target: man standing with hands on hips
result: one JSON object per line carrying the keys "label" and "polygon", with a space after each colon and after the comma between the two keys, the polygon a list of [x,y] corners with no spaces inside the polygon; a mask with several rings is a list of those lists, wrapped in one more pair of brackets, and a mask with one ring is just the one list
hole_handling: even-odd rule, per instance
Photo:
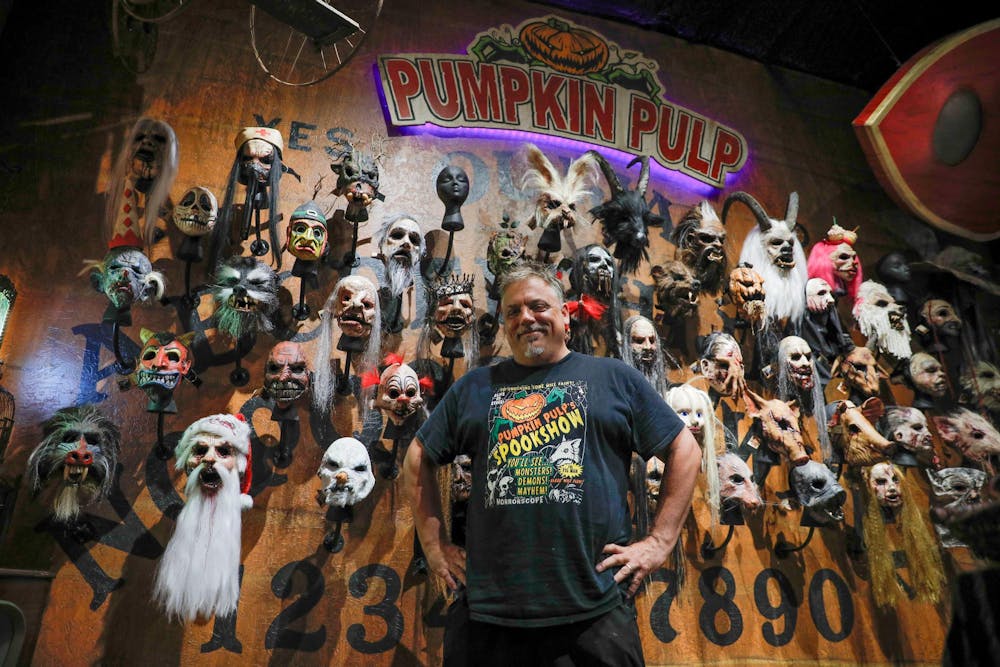
{"label": "man standing with hands on hips", "polygon": [[[503,327],[513,359],[467,373],[450,388],[410,445],[404,463],[404,489],[412,500],[416,527],[430,570],[452,589],[466,588],[448,612],[444,642],[444,665],[643,665],[644,661],[632,599],[644,578],[667,561],[689,509],[700,460],[699,446],[681,421],[638,371],[615,359],[590,357],[568,350],[569,316],[561,285],[549,266],[528,262],[507,273],[500,287]],[[466,551],[450,543],[442,516],[436,469],[464,453],[473,460],[473,488],[468,507]],[[633,451],[646,459],[656,455],[666,462],[659,503],[649,534],[632,543],[627,501],[628,474]]]}

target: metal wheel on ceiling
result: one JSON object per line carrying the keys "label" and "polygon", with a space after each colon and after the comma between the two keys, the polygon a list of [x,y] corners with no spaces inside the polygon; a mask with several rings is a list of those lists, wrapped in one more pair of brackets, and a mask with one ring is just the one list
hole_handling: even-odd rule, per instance
{"label": "metal wheel on ceiling", "polygon": [[382,9],[383,0],[336,0],[336,7],[324,0],[252,0],[250,19],[251,44],[260,67],[274,80],[287,86],[309,86],[329,78],[348,62],[370,33]]}
{"label": "metal wheel on ceiling", "polygon": [[111,28],[114,54],[131,73],[140,74],[148,70],[155,56],[158,37],[158,24],[173,18],[192,4],[194,0],[112,0]]}

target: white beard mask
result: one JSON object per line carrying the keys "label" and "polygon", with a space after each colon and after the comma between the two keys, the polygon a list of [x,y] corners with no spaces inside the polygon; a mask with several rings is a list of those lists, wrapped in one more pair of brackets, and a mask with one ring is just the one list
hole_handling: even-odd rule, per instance
{"label": "white beard mask", "polygon": [[178,517],[175,530],[159,563],[154,584],[154,599],[161,605],[168,617],[190,622],[199,617],[224,617],[236,611],[240,594],[239,567],[241,548],[241,508],[239,472],[217,465],[216,470],[222,478],[222,487],[212,496],[202,495],[199,479],[203,466],[199,465],[189,474],[185,490],[187,501]]}
{"label": "white beard mask", "polygon": [[867,340],[866,346],[882,354],[886,354],[898,360],[906,359],[911,356],[910,339],[910,330],[902,306],[898,305],[883,285],[872,281],[865,281],[859,288],[857,298],[853,308],[853,315],[860,330]]}

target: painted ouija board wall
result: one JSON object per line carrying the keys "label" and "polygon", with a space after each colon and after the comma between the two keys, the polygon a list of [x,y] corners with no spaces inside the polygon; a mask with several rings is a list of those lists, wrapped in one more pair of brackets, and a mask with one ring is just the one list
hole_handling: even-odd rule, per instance
{"label": "painted ouija board wall", "polygon": [[[81,17],[79,27],[95,36],[90,44],[44,33],[21,6],[11,12],[4,38],[5,61],[24,63],[8,76],[18,103],[5,125],[0,269],[19,290],[1,354],[7,365],[3,384],[17,399],[16,427],[3,464],[3,477],[17,486],[16,509],[0,550],[0,568],[54,571],[41,624],[29,630],[36,664],[227,664],[239,661],[305,664],[439,664],[444,600],[413,565],[413,517],[398,480],[381,478],[344,529],[345,547],[332,555],[321,544],[331,526],[316,503],[316,470],[326,445],[340,435],[378,436],[360,422],[356,396],[337,396],[332,420],[324,424],[301,405],[301,428],[290,466],[275,468],[271,456],[280,436],[267,399],[259,394],[267,352],[278,339],[300,341],[312,355],[322,303],[345,269],[322,268],[319,288],[305,295],[313,316],[299,323],[289,314],[300,293],[286,253],[281,274],[281,327],[260,337],[241,361],[252,377],[247,387],[233,388],[231,342],[214,332],[203,266],[192,267],[201,303],[188,311],[173,303],[137,309],[121,343],[127,355],[137,353],[139,328],[203,335],[202,386],[181,386],[176,395],[179,412],[164,419],[165,440],[173,443],[191,421],[214,412],[241,412],[253,425],[253,508],[243,515],[242,595],[236,616],[185,625],[170,623],[150,601],[153,575],[182,504],[183,476],[155,455],[157,421],[140,390],[122,390],[115,369],[111,328],[100,323],[106,300],[77,275],[84,260],[105,254],[98,232],[109,170],[133,122],[142,115],[166,120],[178,134],[181,167],[171,197],[203,184],[222,197],[239,127],[267,125],[285,137],[284,162],[303,177],[281,181],[281,210],[285,216],[310,198],[332,212],[345,206],[332,192],[331,158],[347,142],[389,136],[380,166],[383,201],[373,205],[370,222],[359,229],[357,273],[379,281],[383,273],[369,240],[384,216],[407,211],[420,222],[434,256],[443,257],[447,243],[433,181],[443,165],[460,165],[470,176],[472,190],[463,210],[467,227],[454,237],[454,269],[474,276],[478,314],[495,311],[486,293],[485,244],[504,216],[527,221],[532,207],[511,179],[511,163],[524,140],[536,141],[556,164],[566,165],[588,147],[579,143],[514,133],[469,135],[399,130],[388,126],[376,59],[385,54],[462,54],[475,36],[499,26],[517,26],[542,12],[526,2],[427,5],[407,0],[388,0],[371,37],[343,70],[321,85],[295,89],[272,82],[256,65],[246,32],[247,4],[227,0],[200,4],[160,25],[155,63],[138,77],[121,70],[102,38],[101,17]],[[782,540],[800,546],[809,534],[788,494],[788,480],[780,464],[766,477],[764,511],[736,528],[726,548],[707,558],[700,549],[707,537],[721,544],[728,527],[711,526],[701,487],[684,533],[686,576],[664,567],[638,599],[639,623],[649,664],[754,662],[938,663],[949,619],[947,587],[936,606],[904,598],[893,609],[879,610],[872,601],[864,559],[852,554],[853,500],[839,529],[818,529],[806,547],[780,558],[774,548]],[[603,21],[567,16],[658,64],[662,93],[707,131],[735,127],[718,146],[653,171],[648,196],[658,214],[673,219],[704,198],[717,207],[734,190],[750,192],[770,210],[782,211],[790,191],[800,193],[799,221],[813,241],[820,238],[835,217],[846,228],[860,227],[859,254],[865,264],[925,233],[882,196],[851,133],[850,120],[865,101],[862,92],[752,63],[731,55]],[[81,542],[47,521],[49,509],[28,489],[23,465],[40,436],[40,424],[59,407],[94,402],[118,423],[124,436],[120,473],[110,497],[86,511],[98,538]],[[623,313],[654,315],[650,266],[674,257],[667,226],[652,231],[651,258],[622,286]],[[384,338],[383,350],[412,358],[428,304],[421,290],[412,290],[403,301],[404,330]],[[183,291],[185,266],[173,257],[182,235],[170,224],[151,258],[168,279],[168,296]],[[703,296],[689,333],[705,333],[723,326],[714,299]],[[746,210],[733,210],[727,229],[732,262],[753,222]],[[600,240],[600,225],[582,224],[567,241],[569,249]],[[949,575],[973,563],[965,549],[944,556]],[[351,227],[334,226],[337,254],[351,246]],[[914,502],[927,506],[927,483],[913,470]],[[742,439],[750,425],[737,408],[725,415]],[[635,174],[620,158],[614,163],[624,182],[634,183]],[[904,405],[912,398],[902,386],[892,386],[893,398]],[[698,175],[699,156],[722,187]],[[673,383],[692,377],[686,366],[670,372]],[[897,570],[905,591],[909,574],[904,560]],[[484,356],[507,355],[502,341]]]}

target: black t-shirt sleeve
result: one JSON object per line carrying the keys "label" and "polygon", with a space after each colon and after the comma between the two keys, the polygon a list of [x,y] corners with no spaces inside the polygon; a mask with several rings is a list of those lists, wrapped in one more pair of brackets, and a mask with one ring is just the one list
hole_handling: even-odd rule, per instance
{"label": "black t-shirt sleeve", "polygon": [[449,463],[460,453],[456,439],[457,417],[461,414],[459,405],[462,387],[466,376],[464,376],[450,387],[442,399],[417,431],[416,436],[422,444],[426,455],[437,465]]}
{"label": "black t-shirt sleeve", "polygon": [[628,368],[633,421],[634,425],[633,438],[633,448],[644,460],[656,455],[663,455],[668,447],[684,427],[684,422],[638,371]]}

